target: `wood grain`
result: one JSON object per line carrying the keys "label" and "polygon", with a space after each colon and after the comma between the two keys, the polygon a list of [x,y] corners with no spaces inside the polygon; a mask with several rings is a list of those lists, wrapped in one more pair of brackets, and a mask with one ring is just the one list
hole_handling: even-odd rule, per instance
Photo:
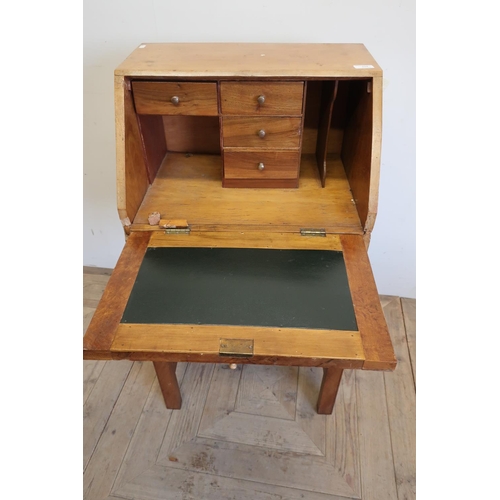
{"label": "wood grain", "polygon": [[84,274],[84,278],[83,282],[85,298],[83,304],[84,308],[86,308],[88,313],[85,318],[87,321],[84,325],[83,335],[84,334],[93,315],[106,286],[109,280],[109,277],[102,274]]}
{"label": "wood grain", "polygon": [[99,355],[99,351],[108,352],[111,346],[115,331],[119,324],[133,286],[149,241],[150,233],[132,233],[128,238],[125,246],[122,252],[88,328],[83,340],[85,359],[103,359]]}
{"label": "wood grain", "polygon": [[191,116],[162,116],[166,140],[169,152],[212,154],[221,154],[220,137],[219,117]]}
{"label": "wood grain", "polygon": [[148,173],[143,150],[143,146],[137,118],[133,104],[131,94],[127,87],[127,82],[121,77],[116,77],[115,82],[115,118],[116,140],[117,203],[120,218],[124,226],[130,225],[133,220],[149,186]]}
{"label": "wood grain", "polygon": [[125,144],[125,182],[127,215],[131,222],[133,221],[140,205],[141,204],[149,186],[148,171],[143,146],[142,138],[137,117],[133,109],[130,92],[125,93],[125,134],[126,139]]}
{"label": "wood grain", "polygon": [[[222,124],[223,124],[223,147],[270,149],[299,149],[300,144],[301,126],[301,118],[291,117],[255,117],[223,116]],[[265,137],[261,138],[258,133],[262,130],[265,132]]]}
{"label": "wood grain", "polygon": [[84,425],[83,454],[83,468],[86,468],[94,452],[108,421],[110,415],[117,401],[133,365],[130,361],[125,361],[116,364],[109,362],[99,361],[103,367],[95,383],[92,391],[85,402],[83,408]]}
{"label": "wood grain", "polygon": [[398,498],[409,499],[416,499],[416,458],[415,454],[416,444],[416,397],[411,365],[401,305],[400,299],[392,296],[390,302],[384,306],[384,314],[387,322],[398,361],[398,366],[395,372],[384,374],[388,413],[391,435],[391,439]]}
{"label": "wood grain", "polygon": [[315,154],[316,149],[320,111],[322,81],[308,81],[305,93],[305,105],[303,117],[302,147],[301,150],[302,154]]}
{"label": "wood grain", "polygon": [[401,300],[405,326],[410,359],[415,386],[416,384],[416,299],[402,298]]}
{"label": "wood grain", "polygon": [[[298,115],[302,115],[304,86],[304,82],[262,82],[223,82],[220,84],[221,90],[221,111],[223,115],[279,115],[283,116]],[[264,104],[259,104],[257,100],[259,96],[264,96],[265,100]]]}
{"label": "wood grain", "polygon": [[[325,498],[334,492],[350,497],[360,497],[355,484],[359,482],[357,467],[353,466],[356,461],[356,436],[348,429],[353,415],[335,424],[336,419],[344,416],[341,410],[332,418],[326,418],[315,413],[313,404],[309,402],[310,383],[316,383],[315,379],[303,377],[296,400],[302,402],[297,407],[293,419],[266,418],[264,414],[259,414],[258,404],[254,405],[252,415],[244,414],[235,403],[238,398],[238,371],[222,374],[224,370],[216,367],[207,398],[202,402],[205,406],[199,426],[195,408],[182,417],[178,411],[171,417],[177,420],[175,429],[168,429],[156,464],[175,469],[180,472],[187,467],[192,471],[249,480],[258,482],[258,490],[262,489],[265,485],[282,486],[290,489],[283,493],[283,498],[299,500],[300,495],[295,496],[293,492],[297,487],[304,498],[320,499],[314,493],[321,492]],[[254,369],[257,380],[255,389],[259,392],[259,386],[269,398],[273,398],[276,377],[295,372],[268,367],[261,373],[256,372],[261,367],[243,367],[242,379],[248,369]],[[335,443],[335,456],[328,450],[330,457],[325,458],[322,448],[325,444],[325,433],[329,444]],[[297,386],[297,376],[293,374],[293,384]],[[349,400],[347,407],[355,409]],[[201,491],[200,498],[206,498]],[[202,460],[192,460],[193,456]]]}
{"label": "wood grain", "polygon": [[323,228],[332,233],[348,233],[363,234],[342,164],[338,157],[330,160],[326,187],[322,190],[314,155],[303,155],[301,159],[299,189],[277,189],[270,193],[264,190],[247,189],[243,190],[223,189],[221,185],[221,157],[213,155],[195,155],[188,157],[182,154],[168,153],[135,219],[132,229],[148,226],[148,214],[159,211],[163,218],[186,219],[193,231],[207,230],[214,231],[246,231],[254,229],[263,232],[299,232],[301,228]]}
{"label": "wood grain", "polygon": [[[220,79],[282,78],[290,79],[381,76],[382,70],[370,54],[363,44],[351,44],[253,43],[147,43],[138,48],[114,71],[116,75],[181,78],[188,77],[202,79],[212,77]],[[358,69],[353,65],[368,65],[373,67]]]}
{"label": "wood grain", "polygon": [[[210,432],[200,432],[198,436],[216,440],[224,439],[231,442],[244,444],[289,452],[293,452],[311,456],[322,456],[321,452],[305,433],[301,432],[299,425],[293,420],[257,418],[253,415],[239,412],[232,412],[224,419],[217,422],[211,427]],[[251,432],[245,432],[246,429],[252,429]]]}
{"label": "wood grain", "polygon": [[[164,498],[165,488],[186,493],[183,497],[219,499],[223,494],[228,498],[268,500],[272,499],[303,500],[306,494],[307,500],[340,500],[360,496],[356,485],[359,481],[359,471],[354,465],[357,461],[357,437],[348,426],[356,416],[355,397],[354,404],[340,393],[338,398],[341,408],[332,419],[317,415],[310,401],[311,383],[319,387],[319,380],[303,377],[297,400],[302,402],[294,412],[295,426],[288,418],[284,423],[284,432],[280,429],[278,417],[266,418],[265,413],[259,413],[258,400],[246,407],[244,412],[235,404],[242,390],[237,383],[249,368],[255,370],[253,380],[262,387],[271,385],[273,394],[266,394],[271,399],[277,386],[273,382],[273,374],[286,385],[297,385],[296,369],[269,367],[245,367],[243,371],[216,367],[209,385],[204,383],[212,373],[200,373],[199,367],[189,365],[183,384],[186,395],[194,395],[189,401],[190,409],[172,413],[170,419],[166,409],[160,419],[160,408],[153,404],[152,394],[146,404],[113,490],[115,495],[138,500],[144,497],[145,487],[150,498]],[[325,433],[328,437],[328,444],[334,448],[334,456],[325,463],[325,457],[318,454],[318,450],[325,446]],[[221,440],[201,436],[224,433]],[[289,452],[292,450],[310,450],[312,454]],[[209,477],[211,481],[198,483],[197,478]],[[255,413],[235,418],[248,410]],[[179,475],[186,484],[175,482]],[[244,421],[245,427],[235,427]],[[349,496],[338,497],[333,492]],[[183,475],[185,469],[189,472],[189,476]],[[225,481],[228,476],[234,484]],[[162,444],[159,454],[158,443]],[[250,445],[259,442],[261,446]]]}
{"label": "wood grain", "polygon": [[382,80],[374,77],[370,93],[367,89],[368,81],[350,82],[348,109],[349,120],[345,129],[343,146],[341,155],[362,225],[367,232],[372,231],[377,213],[381,146],[382,106]]}
{"label": "wood grain", "polygon": [[98,379],[107,361],[93,360],[87,360],[83,362],[83,402],[85,403],[92,392]]}
{"label": "wood grain", "polygon": [[327,429],[329,423],[327,418],[317,413],[317,403],[320,391],[323,372],[325,370],[318,368],[306,367],[300,367],[298,370],[298,375],[295,404],[293,410],[293,416],[300,426],[302,432],[306,434],[326,458],[327,451],[327,435],[336,432],[331,427]]}
{"label": "wood grain", "polygon": [[218,421],[222,420],[227,416],[229,412],[235,411],[237,397],[240,391],[240,381],[244,371],[241,366],[235,370],[230,370],[227,366],[221,365],[214,366],[213,376],[207,396],[207,400],[211,403],[205,406],[198,432],[204,434]]}
{"label": "wood grain", "polygon": [[[171,115],[185,115],[218,116],[217,93],[217,83],[172,82],[147,82],[133,81],[132,85],[135,107],[138,114]],[[178,104],[173,104],[170,99],[175,96],[179,98]]]}
{"label": "wood grain", "polygon": [[384,373],[374,373],[361,370],[355,372],[358,407],[358,427],[360,464],[362,473],[361,480],[361,499],[366,500],[399,500],[397,491],[391,442],[391,438],[385,393]]}
{"label": "wood grain", "polygon": [[[234,410],[248,414],[273,417],[288,420],[295,420],[297,403],[297,384],[298,368],[292,366],[288,367],[264,365],[246,365],[241,367],[241,377],[234,406]],[[224,364],[217,366],[224,368]],[[221,387],[222,392],[226,388]]]}
{"label": "wood grain", "polygon": [[[400,367],[393,373],[377,373],[346,370],[343,375],[332,418],[315,414],[314,407],[321,380],[321,370],[314,368],[299,368],[299,393],[287,387],[296,379],[296,368],[249,366],[241,370],[230,370],[219,364],[211,379],[211,372],[192,371],[197,365],[178,365],[177,376],[181,380],[185,366],[193,373],[182,382],[182,390],[187,396],[197,390],[198,398],[184,401],[182,411],[167,410],[151,363],[132,371],[125,387],[118,376],[113,382],[106,376],[100,383],[102,393],[84,413],[84,436],[91,431],[93,423],[101,419],[110,423],[97,438],[92,466],[85,471],[84,483],[89,489],[84,498],[126,498],[137,500],[165,498],[165,491],[177,491],[179,497],[220,499],[221,493],[243,500],[266,500],[277,498],[292,500],[345,500],[349,498],[414,500],[414,495],[406,494],[414,471],[405,476],[400,468],[412,464],[401,453],[411,457],[415,449],[401,450],[407,438],[400,434],[397,420],[406,420],[406,414],[413,414],[406,408],[406,396],[399,391],[401,387],[411,387],[412,383],[388,382],[390,377],[401,377]],[[239,379],[249,369],[281,400],[292,405],[297,400],[297,422],[301,424],[298,432],[307,434],[320,449],[325,448],[325,457],[290,453],[283,447],[268,448],[195,437],[192,429],[196,429],[198,418],[188,419],[200,409],[201,421],[199,428],[203,432],[215,419],[235,410],[250,413],[257,419],[274,420],[277,414],[266,416],[268,408],[256,394],[243,408],[233,407]],[[186,438],[180,437],[178,441],[184,443],[175,452],[169,452],[170,442],[162,441],[174,415],[182,412],[187,419],[177,420],[175,430],[168,433],[171,440],[178,434],[186,433]],[[267,372],[260,373],[261,368],[285,371],[279,386],[269,385]],[[400,317],[390,312],[386,318],[391,334]],[[383,297],[384,311],[396,301],[397,297]],[[110,363],[110,375],[128,363]],[[105,411],[97,402],[111,400]],[[278,435],[270,434],[275,440],[269,440],[270,446],[276,446]],[[95,297],[84,292],[84,300]],[[251,427],[244,430],[248,437],[252,431]],[[403,481],[397,484],[396,472]],[[363,488],[361,493],[358,484],[361,480]],[[153,379],[150,387],[148,377]],[[259,423],[258,427],[268,430]]]}
{"label": "wood grain", "polygon": [[[115,484],[125,484],[154,465],[158,456],[166,429],[169,423],[172,411],[166,408],[159,383],[156,379],[152,385],[150,392],[138,421],[125,456],[116,479]],[[188,365],[183,363],[177,365],[176,375],[179,381],[183,380],[184,374]]]}
{"label": "wood grain", "polygon": [[245,232],[222,232],[210,231],[186,234],[166,234],[162,231],[153,231],[148,247],[199,247],[222,248],[258,248],[316,250],[342,250],[339,234],[329,234],[324,237],[304,237],[299,234],[291,233],[275,233],[251,231]]}
{"label": "wood grain", "polygon": [[[304,125],[302,137],[302,154],[316,154],[318,139],[318,132],[320,120],[320,115],[322,88],[323,81],[307,81],[307,89],[305,102],[304,121]],[[331,125],[327,141],[327,155],[331,154],[340,155],[342,146],[345,124],[345,112],[349,82],[345,80],[338,80],[338,89],[334,107],[332,113]]]}
{"label": "wood grain", "polygon": [[372,118],[373,129],[372,138],[372,155],[371,160],[370,183],[367,218],[364,229],[369,233],[373,230],[378,208],[379,187],[380,175],[381,153],[382,130],[383,82],[382,77],[373,77],[372,82],[373,105]]}
{"label": "wood grain", "polygon": [[295,189],[299,187],[299,182],[298,178],[292,179],[230,179],[224,178],[222,185],[225,188],[258,189],[264,188],[283,189]]}
{"label": "wood grain", "polygon": [[196,437],[202,418],[205,403],[215,367],[209,364],[196,364],[187,367],[183,382],[183,386],[188,386],[189,390],[185,392],[184,401],[184,407],[187,411],[178,411],[172,412],[170,423],[163,439],[163,443],[156,461],[170,463],[169,457],[177,455],[180,447],[193,441]]}
{"label": "wood grain", "polygon": [[180,409],[182,404],[182,398],[176,374],[176,367],[177,363],[159,362],[153,362],[159,384],[162,392],[163,398],[168,409]]}
{"label": "wood grain", "polygon": [[138,115],[140,133],[143,146],[143,153],[146,161],[149,183],[151,184],[154,180],[167,151],[167,144],[165,140],[165,134],[162,117],[155,115]]}
{"label": "wood grain", "polygon": [[112,273],[113,269],[94,266],[83,266],[83,271],[84,275],[89,274],[110,276]]}
{"label": "wood grain", "polygon": [[297,359],[309,358],[319,366],[321,360],[348,361],[364,361],[361,339],[358,331],[314,330],[287,328],[250,327],[219,325],[151,324],[134,324],[124,323],[119,325],[110,350],[115,352],[140,353],[188,354],[191,361],[222,362],[229,362],[227,357],[219,357],[220,338],[254,339],[254,355],[250,361],[266,364],[269,358],[282,358],[285,364],[294,365]]}
{"label": "wood grain", "polygon": [[317,410],[318,414],[332,414],[335,402],[341,381],[343,370],[336,368],[324,368],[324,372],[319,395],[318,397]]}
{"label": "wood grain", "polygon": [[396,359],[385,319],[383,313],[375,282],[364,242],[362,236],[356,235],[341,235],[340,237],[356,319],[358,327],[362,340],[365,359],[363,369],[374,370],[394,370],[396,366]]}
{"label": "wood grain", "polygon": [[327,149],[327,154],[340,154],[342,150],[342,146],[347,117],[346,116],[347,105],[349,93],[350,80],[338,80],[338,87],[332,114],[330,125],[330,129],[328,134]]}
{"label": "wood grain", "polygon": [[150,363],[134,363],[125,383],[115,404],[99,440],[98,446],[94,452],[88,464],[83,481],[83,498],[87,500],[102,499],[109,495],[114,482],[128,447],[129,443],[155,378],[153,367]]}
{"label": "wood grain", "polygon": [[[333,418],[326,417],[327,427],[325,447],[325,454],[327,459],[343,476],[354,492],[353,498],[363,498],[361,488],[361,482],[364,472],[361,467],[360,460],[360,434],[358,416],[359,401],[357,391],[356,378],[358,371],[354,370],[343,370],[342,379],[336,399],[333,411]],[[372,454],[377,455],[381,450],[373,449]]]}
{"label": "wood grain", "polygon": [[320,118],[318,128],[318,132],[316,150],[316,158],[321,180],[322,187],[325,187],[327,166],[326,163],[328,142],[333,109],[334,104],[337,94],[339,82],[339,80],[324,82],[322,88],[322,102],[320,110]]}
{"label": "wood grain", "polygon": [[[297,151],[252,151],[238,152],[224,150],[224,179],[297,179],[299,174],[300,158],[300,153]],[[264,163],[264,170],[258,170],[259,163]]]}
{"label": "wood grain", "polygon": [[126,197],[126,151],[125,139],[126,135],[125,124],[125,102],[126,82],[124,76],[114,76],[114,100],[115,122],[116,167],[116,185],[117,207],[119,217],[123,225],[125,222],[132,223],[133,217],[129,218],[127,214]]}
{"label": "wood grain", "polygon": [[[90,267],[83,266],[83,335],[86,331],[107,283],[112,270],[104,268]],[[83,361],[83,403],[85,404],[95,387],[106,364],[106,361],[90,360]],[[84,468],[85,466],[85,458],[84,460]]]}

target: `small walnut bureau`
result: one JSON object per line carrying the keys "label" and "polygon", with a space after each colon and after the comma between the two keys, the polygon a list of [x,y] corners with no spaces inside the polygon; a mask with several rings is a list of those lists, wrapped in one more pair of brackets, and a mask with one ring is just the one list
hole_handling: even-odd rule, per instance
{"label": "small walnut bureau", "polygon": [[396,362],[367,253],[377,211],[382,123],[382,71],[363,44],[141,44],[115,71],[117,206],[127,241],[84,338],[84,359],[140,360],[153,362],[167,407],[181,409],[182,391],[175,374],[176,362],[289,365],[319,367],[324,371],[317,407],[319,413],[331,414],[344,369],[394,370]]}

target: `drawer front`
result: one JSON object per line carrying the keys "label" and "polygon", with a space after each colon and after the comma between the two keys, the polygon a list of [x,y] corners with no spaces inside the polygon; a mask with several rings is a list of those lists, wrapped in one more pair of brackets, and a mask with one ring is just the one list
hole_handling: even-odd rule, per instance
{"label": "drawer front", "polygon": [[276,152],[266,151],[242,152],[224,151],[224,177],[227,179],[295,179],[298,177],[300,156],[299,152],[285,151]]}
{"label": "drawer front", "polygon": [[221,82],[221,109],[223,114],[240,115],[302,115],[303,101],[304,82],[277,82],[273,83],[259,82]]}
{"label": "drawer front", "polygon": [[223,117],[223,143],[224,147],[258,148],[261,149],[295,149],[300,147],[301,122],[301,118],[285,117]]}
{"label": "drawer front", "polygon": [[217,96],[217,90],[216,83],[194,83],[172,82],[132,82],[132,88],[136,110],[138,114],[173,115],[191,115],[214,116],[218,115]]}

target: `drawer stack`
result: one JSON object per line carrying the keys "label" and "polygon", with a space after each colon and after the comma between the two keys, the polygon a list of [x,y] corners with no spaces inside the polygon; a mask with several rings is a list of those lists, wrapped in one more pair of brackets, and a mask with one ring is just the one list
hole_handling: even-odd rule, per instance
{"label": "drawer stack", "polygon": [[224,168],[223,187],[258,187],[297,188],[299,180],[304,91],[304,82],[229,82],[220,83],[221,117],[222,149]]}

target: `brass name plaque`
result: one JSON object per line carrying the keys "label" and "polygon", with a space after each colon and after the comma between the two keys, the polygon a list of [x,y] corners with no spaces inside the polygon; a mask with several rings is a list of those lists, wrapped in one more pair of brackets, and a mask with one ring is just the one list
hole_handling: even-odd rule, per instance
{"label": "brass name plaque", "polygon": [[249,357],[253,356],[254,348],[254,339],[220,339],[219,356],[236,357]]}

